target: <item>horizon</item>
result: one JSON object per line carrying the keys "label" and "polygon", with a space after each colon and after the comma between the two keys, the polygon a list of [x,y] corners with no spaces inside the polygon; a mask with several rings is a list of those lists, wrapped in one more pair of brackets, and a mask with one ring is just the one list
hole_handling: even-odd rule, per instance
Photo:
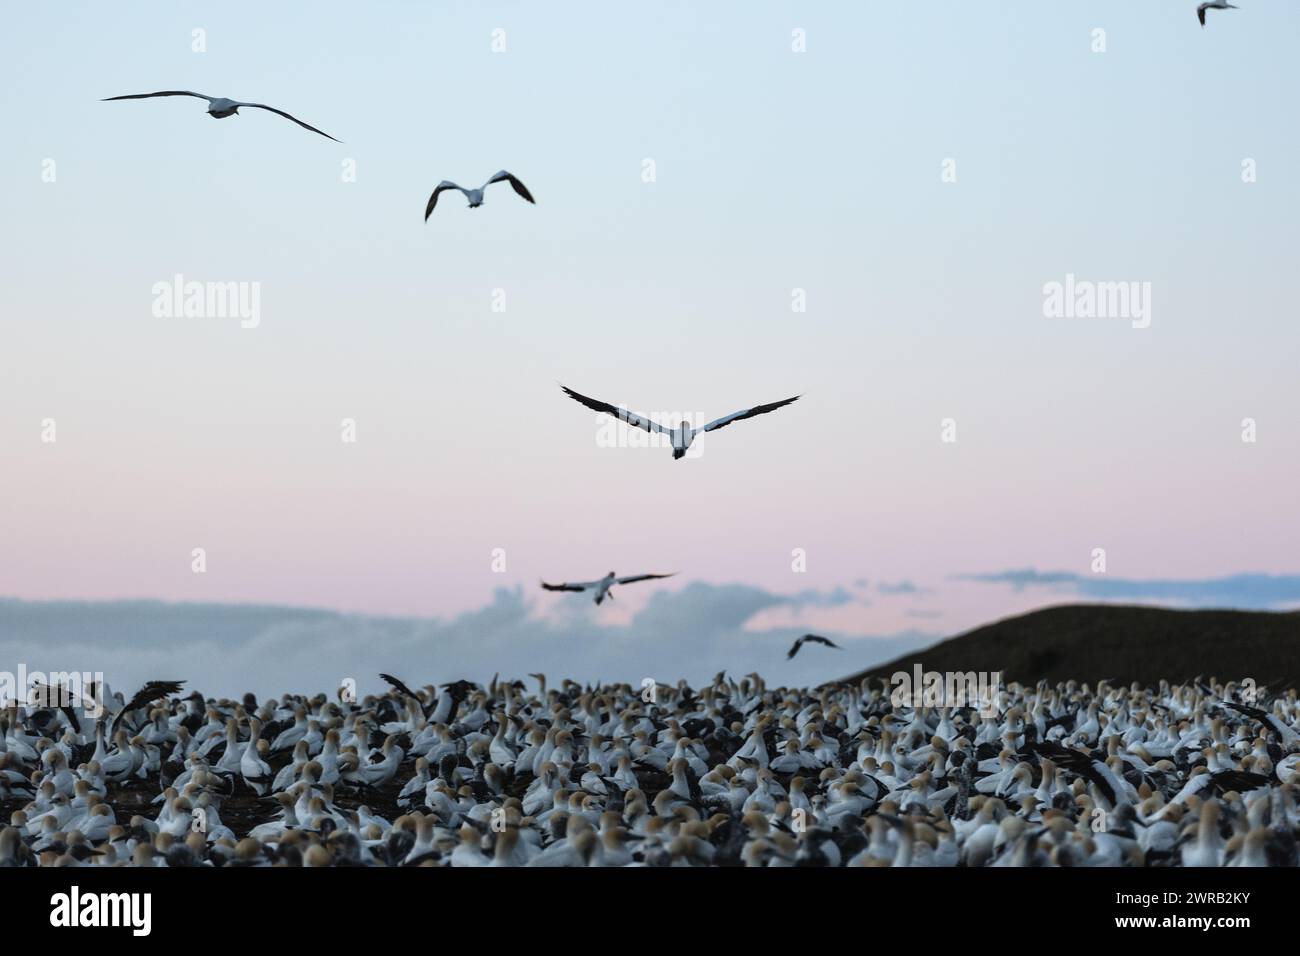
{"label": "horizon", "polygon": [[[1300,613],[1300,576],[1248,575],[1202,582],[1107,582],[1113,594],[1088,593],[1094,582],[1024,571],[988,576],[1017,596],[1004,611],[948,629],[926,616],[895,632],[866,634],[806,626],[803,622],[851,607],[861,596],[850,590],[779,595],[738,583],[717,585],[696,581],[654,595],[613,621],[581,595],[558,610],[531,599],[521,586],[499,589],[488,604],[467,613],[436,617],[371,615],[316,607],[132,599],[33,601],[0,596],[0,658],[19,660],[31,671],[53,672],[70,659],[86,664],[77,671],[100,672],[113,687],[134,686],[166,674],[211,697],[323,690],[350,678],[361,693],[382,691],[378,672],[399,670],[418,682],[466,678],[485,684],[493,674],[516,679],[536,670],[580,681],[703,681],[718,671],[753,672],[782,685],[812,686],[914,654],[990,625],[1053,608],[1099,606],[1255,614]],[[813,630],[839,642],[840,651],[811,646],[789,661],[784,654],[795,637]],[[1204,598],[1134,600],[1129,592],[1167,589],[1173,583],[1204,594]],[[935,591],[907,583],[883,586],[932,601]],[[1231,588],[1241,595],[1235,607],[1212,603]],[[190,676],[193,661],[201,661],[202,678]]]}

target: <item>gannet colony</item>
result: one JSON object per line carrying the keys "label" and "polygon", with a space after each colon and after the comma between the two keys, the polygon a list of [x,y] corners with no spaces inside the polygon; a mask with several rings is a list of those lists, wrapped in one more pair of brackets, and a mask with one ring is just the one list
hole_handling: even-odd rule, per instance
{"label": "gannet colony", "polygon": [[1076,683],[999,686],[976,706],[932,707],[899,696],[879,679],[812,689],[771,687],[754,674],[737,680],[720,673],[708,687],[548,684],[546,677],[480,686],[464,681],[415,689],[391,675],[383,695],[206,699],[173,681],[153,681],[130,699],[92,687],[93,699],[43,698],[59,706],[8,706],[0,717],[0,804],[9,823],[0,833],[0,866],[1141,866],[1296,866],[1300,783],[1300,708],[1295,691],[1273,697],[1215,681],[1153,687]]}

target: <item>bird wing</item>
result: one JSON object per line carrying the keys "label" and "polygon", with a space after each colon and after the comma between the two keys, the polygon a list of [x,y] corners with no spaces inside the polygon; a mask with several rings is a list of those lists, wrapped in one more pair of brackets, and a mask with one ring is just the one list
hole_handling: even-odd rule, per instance
{"label": "bird wing", "polygon": [[804,642],[805,638],[801,637],[796,640],[787,653],[787,659],[792,659],[798,652]]}
{"label": "bird wing", "polygon": [[1283,722],[1279,720],[1272,714],[1259,708],[1239,704],[1229,701],[1223,701],[1224,705],[1254,719],[1283,738],[1283,742],[1294,736],[1294,731]]}
{"label": "bird wing", "polygon": [[649,419],[625,409],[620,409],[605,402],[584,396],[562,385],[562,390],[572,399],[592,409],[609,415],[648,432],[669,433],[670,430],[663,427]]}
{"label": "bird wing", "polygon": [[341,142],[334,137],[310,125],[283,111],[264,104],[250,103],[239,102],[236,106],[263,109],[269,111],[292,121],[304,128],[319,134],[336,142]]}
{"label": "bird wing", "polygon": [[1207,4],[1203,3],[1197,7],[1197,14],[1199,22],[1202,27],[1205,25],[1205,17]]}
{"label": "bird wing", "polygon": [[125,95],[106,98],[100,101],[109,101],[138,99],[169,96],[187,96],[204,99],[210,103],[215,99],[205,95],[190,91],[156,91],[158,92]]}
{"label": "bird wing", "polygon": [[1225,770],[1210,774],[1213,782],[1222,792],[1235,791],[1242,793],[1264,786],[1268,783],[1268,777],[1257,773],[1237,770]]}
{"label": "bird wing", "polygon": [[598,582],[590,582],[570,583],[552,584],[542,581],[541,586],[545,589],[551,591],[558,591],[581,592],[600,583]]}
{"label": "bird wing", "polygon": [[517,194],[529,202],[535,204],[535,200],[525,185],[519,179],[508,172],[509,171],[501,170],[489,179],[484,186],[503,181],[508,181],[511,185]]}
{"label": "bird wing", "polygon": [[431,195],[426,207],[425,220],[428,219],[436,205],[439,194],[446,189],[456,189],[464,192],[464,189],[453,182],[444,180],[440,182]]}
{"label": "bird wing", "polygon": [[1267,722],[1270,715],[1262,709],[1225,700],[1223,704],[1227,707],[1237,711],[1242,714],[1251,717],[1260,722]]}
{"label": "bird wing", "polygon": [[378,675],[393,688],[408,697],[413,698],[419,703],[420,697],[399,679],[391,675],[384,673]]}
{"label": "bird wing", "polygon": [[648,580],[667,578],[673,576],[676,572],[666,574],[646,574],[624,577],[615,579],[615,583],[622,585]]}
{"label": "bird wing", "polygon": [[127,703],[116,715],[110,729],[110,738],[115,732],[117,727],[126,714],[154,701],[180,691],[185,681],[178,681],[154,680],[146,683]]}
{"label": "bird wing", "polygon": [[802,396],[795,396],[785,400],[753,407],[745,410],[739,411],[709,423],[700,430],[706,432],[718,429],[737,421],[767,413],[792,403]]}
{"label": "bird wing", "polygon": [[[37,699],[43,701],[43,706],[50,708],[57,708],[63,712],[75,733],[80,733],[81,729],[79,721],[73,708],[73,703],[69,702],[71,696],[70,689],[63,684],[53,685],[37,681],[32,684],[32,694],[38,695]],[[84,704],[86,699],[84,697],[80,703]]]}
{"label": "bird wing", "polygon": [[1114,806],[1118,797],[1113,785],[1098,768],[1106,766],[1099,761],[1095,761],[1089,754],[1049,741],[1044,741],[1035,745],[1031,745],[1030,749],[1041,757],[1046,757],[1063,769],[1084,777],[1095,784]]}
{"label": "bird wing", "polygon": [[841,649],[839,646],[829,639],[815,634],[807,634],[800,640],[809,641],[822,644],[831,647]]}

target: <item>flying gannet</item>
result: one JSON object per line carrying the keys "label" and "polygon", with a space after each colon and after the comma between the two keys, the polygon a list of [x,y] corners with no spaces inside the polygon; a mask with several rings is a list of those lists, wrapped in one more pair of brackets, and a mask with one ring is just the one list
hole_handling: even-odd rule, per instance
{"label": "flying gannet", "polygon": [[819,643],[837,649],[843,649],[838,645],[824,637],[813,634],[806,634],[796,640],[787,653],[787,659],[793,659],[805,642]]}
{"label": "flying gannet", "polygon": [[673,460],[682,458],[698,435],[724,427],[734,422],[767,413],[792,403],[802,396],[796,396],[780,401],[752,407],[715,420],[698,429],[692,428],[685,419],[677,427],[667,428],[645,417],[602,401],[587,397],[561,385],[566,395],[589,408],[609,415],[651,433],[660,433],[669,436],[672,443]]}
{"label": "flying gannet", "polygon": [[535,204],[535,200],[523,182],[507,171],[501,169],[479,188],[467,189],[447,180],[440,182],[431,195],[426,206],[425,221],[429,218],[436,205],[440,193],[448,189],[460,190],[467,198],[469,208],[477,208],[484,203],[484,192],[487,186],[502,181],[508,181],[519,196],[531,203]]}
{"label": "flying gannet", "polygon": [[594,601],[599,606],[608,596],[612,601],[613,597],[611,590],[614,585],[623,585],[647,580],[667,578],[673,576],[676,572],[665,574],[644,574],[618,578],[612,570],[604,577],[596,581],[572,583],[550,584],[543,581],[540,585],[545,589],[551,591],[561,591],[580,592],[592,589],[596,591]]}
{"label": "flying gannet", "polygon": [[1197,8],[1197,12],[1198,20],[1203,28],[1206,21],[1206,13],[1207,9],[1218,9],[1222,10],[1231,9],[1237,9],[1238,7],[1223,0],[1210,0],[1210,2],[1202,2]]}
{"label": "flying gannet", "polygon": [[170,96],[187,96],[204,99],[209,103],[207,113],[215,119],[238,115],[241,107],[264,109],[290,120],[304,128],[337,142],[341,141],[281,110],[262,104],[237,101],[222,97],[212,97],[189,91],[160,91],[151,93],[125,95],[106,98],[102,101],[126,100]]}

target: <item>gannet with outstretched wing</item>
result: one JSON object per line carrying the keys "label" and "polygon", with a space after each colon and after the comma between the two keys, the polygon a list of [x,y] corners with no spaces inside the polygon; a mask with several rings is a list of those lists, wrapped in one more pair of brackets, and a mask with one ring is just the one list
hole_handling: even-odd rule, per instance
{"label": "gannet with outstretched wing", "polygon": [[552,584],[542,581],[541,585],[545,590],[556,591],[581,592],[592,589],[596,591],[594,600],[597,605],[601,604],[607,596],[612,600],[613,596],[611,590],[614,585],[623,585],[647,580],[667,578],[673,576],[676,572],[668,574],[644,574],[618,578],[612,570],[604,577],[596,581],[587,582]]}
{"label": "gannet with outstretched wing", "polygon": [[217,119],[238,115],[240,107],[263,109],[288,119],[302,127],[337,142],[341,141],[281,110],[262,104],[237,101],[222,97],[213,97],[190,91],[160,91],[150,93],[125,95],[106,98],[102,101],[126,100],[173,96],[187,96],[204,99],[209,103],[207,114]]}
{"label": "gannet with outstretched wing", "polygon": [[645,417],[602,401],[590,398],[561,385],[562,390],[572,399],[592,409],[609,415],[648,432],[668,435],[672,443],[674,460],[682,458],[698,435],[722,428],[734,422],[764,414],[790,404],[799,399],[798,395],[781,401],[755,406],[717,419],[698,429],[692,428],[685,419],[677,427],[667,428]]}
{"label": "gannet with outstretched wing", "polygon": [[841,649],[839,645],[824,637],[813,634],[806,634],[796,640],[787,653],[787,659],[792,659],[798,652],[804,643],[809,642],[822,644],[832,648]]}

